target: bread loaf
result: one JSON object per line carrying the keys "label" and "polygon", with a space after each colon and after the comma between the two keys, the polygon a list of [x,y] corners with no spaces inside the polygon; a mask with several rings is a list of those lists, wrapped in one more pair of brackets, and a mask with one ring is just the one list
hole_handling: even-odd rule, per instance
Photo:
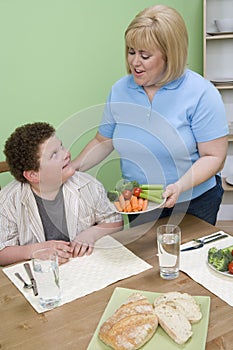
{"label": "bread loaf", "polygon": [[115,350],[134,350],[138,349],[142,346],[152,337],[156,330],[158,325],[158,317],[155,315],[153,307],[146,298],[139,293],[134,293],[116,310],[112,316],[103,323],[98,334],[100,339],[107,345],[111,347]]}
{"label": "bread loaf", "polygon": [[159,305],[161,303],[166,303],[166,304],[171,306],[184,315],[191,323],[195,323],[200,321],[202,317],[202,314],[199,306],[195,300],[191,295],[187,293],[173,292],[169,292],[161,295],[155,299],[154,304],[155,307]]}

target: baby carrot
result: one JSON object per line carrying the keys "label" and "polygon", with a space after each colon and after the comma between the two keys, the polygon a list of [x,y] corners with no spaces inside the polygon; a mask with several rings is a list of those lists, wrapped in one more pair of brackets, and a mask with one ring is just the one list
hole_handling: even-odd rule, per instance
{"label": "baby carrot", "polygon": [[123,210],[125,213],[127,208],[130,204],[130,200],[125,200],[125,206]]}
{"label": "baby carrot", "polygon": [[127,206],[127,208],[126,206],[124,211],[127,212],[132,212],[132,207],[130,202]]}
{"label": "baby carrot", "polygon": [[138,211],[138,200],[136,196],[132,195],[130,202],[132,207],[133,212],[134,211]]}
{"label": "baby carrot", "polygon": [[120,202],[118,201],[114,201],[114,204],[117,210],[117,211],[122,212],[122,207],[121,209]]}
{"label": "baby carrot", "polygon": [[147,209],[148,205],[148,200],[146,199],[144,199],[142,210],[143,211],[145,211]]}
{"label": "baby carrot", "polygon": [[141,211],[143,206],[144,200],[143,198],[138,198],[138,211]]}
{"label": "baby carrot", "polygon": [[125,200],[123,194],[120,194],[118,198],[119,199],[120,205],[122,209],[123,212],[125,208]]}

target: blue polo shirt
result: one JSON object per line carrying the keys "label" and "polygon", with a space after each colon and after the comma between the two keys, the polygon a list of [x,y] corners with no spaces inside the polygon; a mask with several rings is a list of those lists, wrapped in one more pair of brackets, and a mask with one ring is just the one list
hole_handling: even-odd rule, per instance
{"label": "blue polo shirt", "polygon": [[[223,102],[220,94],[213,84],[198,74],[190,70],[186,70],[180,78],[164,86],[157,91],[151,103],[143,88],[135,83],[132,75],[125,76],[114,84],[109,95],[99,129],[99,133],[105,137],[113,139],[113,144],[120,157],[122,174],[125,179],[136,180],[140,183],[160,183],[166,186],[177,181],[192,165],[199,157],[196,142],[206,142],[224,136],[228,134],[228,126]],[[215,176],[205,182],[188,191],[181,194],[178,202],[193,199],[216,185]]]}

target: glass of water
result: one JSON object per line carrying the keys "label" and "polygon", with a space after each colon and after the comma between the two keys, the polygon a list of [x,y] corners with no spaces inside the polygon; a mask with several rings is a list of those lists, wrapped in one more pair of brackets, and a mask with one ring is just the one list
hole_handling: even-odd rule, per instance
{"label": "glass of water", "polygon": [[37,284],[40,305],[44,308],[48,308],[50,309],[55,307],[59,304],[60,298],[59,273],[58,256],[56,250],[50,248],[46,248],[33,252],[32,257],[33,270],[35,279]]}
{"label": "glass of water", "polygon": [[157,230],[157,241],[158,253],[160,272],[160,276],[164,279],[173,279],[178,277],[179,275],[180,248],[181,238],[181,230],[179,226],[171,224],[166,224],[158,227]]}

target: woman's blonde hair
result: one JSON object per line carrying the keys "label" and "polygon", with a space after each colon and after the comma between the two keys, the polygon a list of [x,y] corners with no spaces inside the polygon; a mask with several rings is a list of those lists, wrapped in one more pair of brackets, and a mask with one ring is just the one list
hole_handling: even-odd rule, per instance
{"label": "woman's blonde hair", "polygon": [[161,81],[156,85],[161,86],[178,78],[182,75],[186,67],[187,62],[188,42],[188,35],[185,23],[181,15],[173,8],[161,5],[155,5],[144,10],[137,15],[129,25],[125,32],[126,67],[129,74],[131,73],[130,67],[128,63],[128,51],[130,47],[139,50],[145,50],[149,51],[156,48],[161,52],[166,63],[166,71]]}

